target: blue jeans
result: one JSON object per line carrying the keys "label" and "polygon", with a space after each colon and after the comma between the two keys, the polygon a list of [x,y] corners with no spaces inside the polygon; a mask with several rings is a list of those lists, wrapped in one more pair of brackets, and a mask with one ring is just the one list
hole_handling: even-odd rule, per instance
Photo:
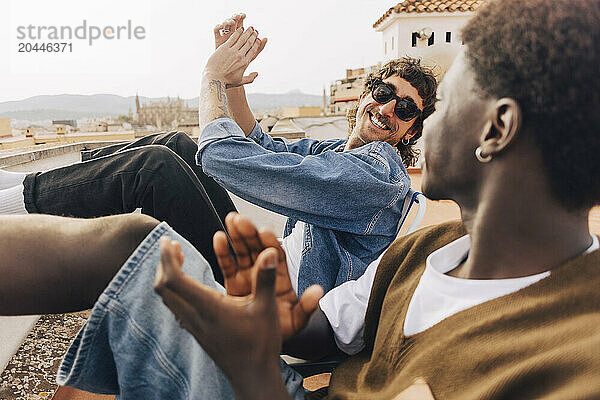
{"label": "blue jeans", "polygon": [[[183,267],[184,272],[203,284],[224,292],[224,288],[215,282],[210,266],[196,249],[169,226],[163,222],[154,229],[132,254],[98,299],[87,322],[78,334],[65,356],[58,373],[57,383],[91,392],[106,394],[116,394],[121,399],[234,399],[233,390],[223,373],[190,334],[177,323],[173,315],[153,289],[156,268],[160,260],[159,239],[165,235],[181,243],[185,259]],[[303,399],[302,377],[282,361],[282,376],[293,398]]]}

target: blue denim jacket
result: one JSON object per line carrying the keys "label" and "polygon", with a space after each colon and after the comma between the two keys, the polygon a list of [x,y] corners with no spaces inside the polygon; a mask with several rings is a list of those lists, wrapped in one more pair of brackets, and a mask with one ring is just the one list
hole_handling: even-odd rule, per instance
{"label": "blue denim jacket", "polygon": [[263,132],[257,123],[248,138],[232,119],[220,118],[207,125],[200,136],[197,161],[204,171],[231,192],[259,206],[288,217],[284,237],[289,235],[297,220],[305,221],[304,242],[298,280],[299,295],[311,284],[319,284],[327,291],[349,280],[356,279],[364,273],[368,264],[377,258],[397,236],[404,200],[410,190],[410,179],[400,157],[390,144],[378,141],[347,151],[342,151],[347,141],[342,139],[325,140],[303,139],[291,143],[281,138],[273,138]]}

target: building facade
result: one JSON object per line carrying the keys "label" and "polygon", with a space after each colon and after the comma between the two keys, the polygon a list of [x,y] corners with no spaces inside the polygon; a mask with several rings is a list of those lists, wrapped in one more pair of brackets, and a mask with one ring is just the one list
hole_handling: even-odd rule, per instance
{"label": "building facade", "polygon": [[373,27],[377,32],[382,32],[383,50],[383,62],[402,57],[406,55],[422,58],[425,64],[435,66],[439,69],[440,75],[445,72],[462,47],[462,42],[460,38],[460,30],[474,13],[484,0],[406,0],[389,9],[374,23]]}
{"label": "building facade", "polygon": [[381,65],[380,64],[367,67],[368,68],[346,69],[346,78],[337,80],[330,85],[330,104],[328,112],[329,115],[345,115],[347,111],[356,105],[362,92],[366,76],[371,72],[377,71]]}
{"label": "building facade", "polygon": [[168,98],[166,101],[140,105],[139,96],[136,94],[136,119],[135,124],[143,126],[150,126],[155,127],[160,130],[173,129],[180,125],[186,126],[193,125],[198,125],[198,110],[195,108],[190,108],[185,105],[184,100],[179,98],[174,99]]}
{"label": "building facade", "polygon": [[435,72],[441,77],[450,65],[462,46],[460,31],[484,0],[405,0],[385,12],[373,25],[374,30],[382,33],[383,48],[382,63],[370,67],[346,70],[346,78],[335,81],[330,87],[330,103],[327,111],[328,115],[343,115],[356,105],[362,92],[365,79],[369,73],[378,69],[385,63],[393,59],[409,56],[422,59],[424,64],[435,68]]}
{"label": "building facade", "polygon": [[294,118],[299,117],[317,117],[322,115],[321,107],[316,107],[303,106],[299,107],[284,107],[281,113],[282,117]]}

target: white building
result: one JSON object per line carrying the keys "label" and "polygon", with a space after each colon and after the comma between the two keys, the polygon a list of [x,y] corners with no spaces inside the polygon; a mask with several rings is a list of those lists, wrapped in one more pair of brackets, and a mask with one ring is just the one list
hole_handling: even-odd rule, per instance
{"label": "white building", "polygon": [[427,65],[438,65],[441,69],[440,73],[445,72],[460,49],[462,45],[459,35],[460,30],[484,0],[406,0],[391,8],[374,23],[373,27],[377,32],[382,32],[383,48],[383,63],[406,55],[423,58]]}

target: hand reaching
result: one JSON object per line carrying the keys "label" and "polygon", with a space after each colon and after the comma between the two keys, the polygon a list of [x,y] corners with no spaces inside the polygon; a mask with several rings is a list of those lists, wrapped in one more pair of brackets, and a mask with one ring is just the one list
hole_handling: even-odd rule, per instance
{"label": "hand reaching", "polygon": [[243,297],[226,296],[216,290],[200,284],[182,272],[183,254],[179,244],[164,237],[161,241],[161,261],[157,270],[155,289],[183,327],[191,333],[197,341],[227,376],[236,392],[236,398],[268,398],[283,397],[286,393],[280,377],[279,366],[279,355],[281,347],[281,338],[274,298],[276,267],[278,255],[275,249],[267,249],[259,255],[255,264],[256,272],[255,288],[250,295]]}

